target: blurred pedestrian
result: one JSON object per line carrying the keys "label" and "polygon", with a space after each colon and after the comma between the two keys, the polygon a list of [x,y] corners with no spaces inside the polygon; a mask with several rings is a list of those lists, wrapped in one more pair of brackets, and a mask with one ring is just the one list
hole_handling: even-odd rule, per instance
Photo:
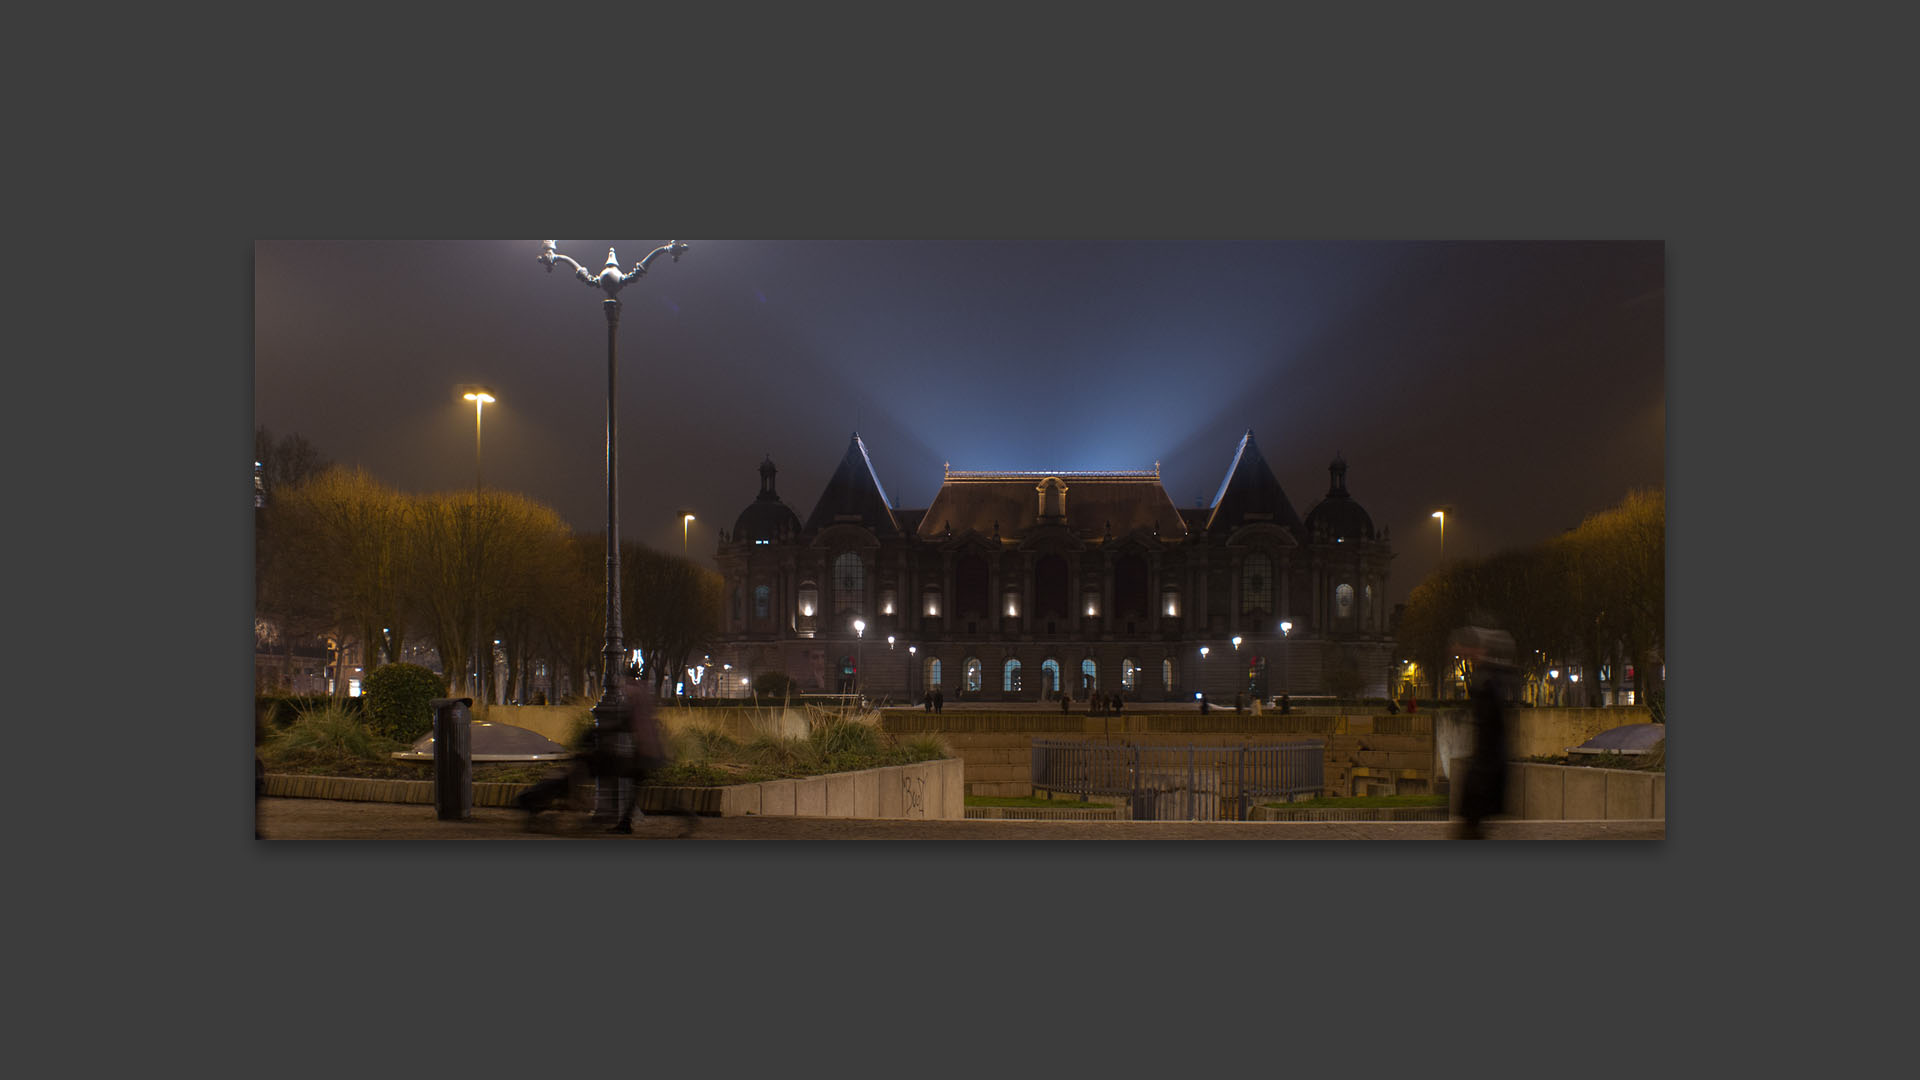
{"label": "blurred pedestrian", "polygon": [[1202,715],[1207,715],[1209,712],[1209,703],[1203,691],[1199,695],[1199,710]]}
{"label": "blurred pedestrian", "polygon": [[1388,715],[1396,715],[1399,711],[1398,706],[1390,696],[1386,702],[1386,707]]}
{"label": "blurred pedestrian", "polygon": [[933,712],[933,694],[931,690],[923,692],[923,711],[929,713]]}
{"label": "blurred pedestrian", "polygon": [[1284,691],[1279,700],[1280,713],[1288,716],[1291,712],[1290,696]]}
{"label": "blurred pedestrian", "polygon": [[1456,838],[1479,839],[1484,837],[1483,822],[1505,811],[1508,746],[1507,715],[1518,689],[1518,677],[1512,663],[1514,655],[1513,639],[1503,631],[1468,626],[1454,632],[1452,648],[1471,665],[1470,706],[1473,722],[1473,743],[1462,784]]}
{"label": "blurred pedestrian", "polygon": [[1062,715],[1070,714],[1071,695],[1063,691],[1060,697],[1060,704]]}
{"label": "blurred pedestrian", "polygon": [[933,711],[937,714],[943,711],[944,697],[943,691],[937,687],[933,690]]}

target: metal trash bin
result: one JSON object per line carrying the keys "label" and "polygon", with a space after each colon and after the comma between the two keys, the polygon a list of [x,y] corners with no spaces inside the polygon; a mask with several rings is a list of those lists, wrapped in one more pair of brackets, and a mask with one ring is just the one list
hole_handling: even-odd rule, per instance
{"label": "metal trash bin", "polygon": [[434,802],[438,820],[463,820],[471,817],[473,797],[470,698],[432,700],[433,718]]}

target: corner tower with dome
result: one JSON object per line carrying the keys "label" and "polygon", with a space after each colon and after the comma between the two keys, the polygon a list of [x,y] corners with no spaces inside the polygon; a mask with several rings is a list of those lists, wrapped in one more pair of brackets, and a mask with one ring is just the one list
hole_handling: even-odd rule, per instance
{"label": "corner tower with dome", "polygon": [[1302,520],[1248,431],[1238,443],[1212,504],[1181,510],[1162,487],[1158,470],[947,472],[927,508],[896,508],[876,477],[867,446],[857,433],[805,519],[780,499],[771,457],[760,463],[760,491],[721,537],[716,559],[725,581],[722,639],[711,655],[745,679],[767,670],[787,673],[807,692],[863,692],[873,698],[912,702],[937,684],[948,700],[1045,701],[1119,692],[1132,702],[1192,702],[1200,691],[1222,705],[1239,696],[1323,695],[1344,686],[1375,698],[1388,692],[1393,652],[1385,595],[1392,554],[1387,537],[1346,489],[1347,463],[1335,455],[1329,491]]}

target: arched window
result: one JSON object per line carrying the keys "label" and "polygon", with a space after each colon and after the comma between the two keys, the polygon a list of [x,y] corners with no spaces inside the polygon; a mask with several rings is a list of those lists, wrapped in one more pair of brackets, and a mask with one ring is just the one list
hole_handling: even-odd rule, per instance
{"label": "arched window", "polygon": [[768,616],[770,595],[770,588],[765,584],[754,587],[754,618],[763,619]]}
{"label": "arched window", "polygon": [[1353,613],[1354,599],[1354,591],[1350,584],[1342,583],[1335,590],[1335,604],[1337,617],[1343,620],[1351,619]]}
{"label": "arched window", "polygon": [[1136,687],[1137,666],[1132,658],[1125,658],[1122,664],[1122,690],[1127,691],[1133,691]]}
{"label": "arched window", "polygon": [[1094,661],[1090,659],[1084,659],[1081,664],[1082,688],[1085,692],[1099,689],[1097,674],[1097,667]]}
{"label": "arched window", "polygon": [[835,615],[856,614],[864,610],[864,568],[860,556],[854,552],[846,552],[836,557],[833,566],[833,594]]}
{"label": "arched window", "polygon": [[982,663],[976,658],[967,658],[965,665],[965,689],[970,692],[976,692],[980,690],[982,685]]}
{"label": "arched window", "polygon": [[1174,662],[1171,658],[1163,659],[1163,686],[1166,691],[1171,692],[1176,686],[1177,674]]}
{"label": "arched window", "polygon": [[1060,667],[1056,659],[1048,658],[1042,663],[1043,681],[1043,688],[1053,693],[1058,694],[1060,690]]}
{"label": "arched window", "polygon": [[1003,676],[1003,692],[1015,692],[1022,690],[1022,665],[1018,659],[1008,659],[1004,665]]}
{"label": "arched window", "polygon": [[929,657],[925,662],[925,678],[927,687],[939,687],[941,683],[941,663],[937,658]]}
{"label": "arched window", "polygon": [[1265,553],[1256,551],[1248,553],[1242,562],[1241,609],[1242,614],[1270,614],[1273,610],[1272,574],[1271,561]]}

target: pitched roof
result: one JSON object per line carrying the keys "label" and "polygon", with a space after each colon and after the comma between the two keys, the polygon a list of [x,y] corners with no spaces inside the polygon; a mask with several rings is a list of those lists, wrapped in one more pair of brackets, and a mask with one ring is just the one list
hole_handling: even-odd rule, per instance
{"label": "pitched roof", "polygon": [[1205,528],[1208,533],[1226,533],[1252,521],[1268,521],[1287,529],[1297,538],[1304,540],[1304,527],[1276,478],[1255,444],[1252,430],[1248,429],[1237,449],[1207,518]]}
{"label": "pitched roof", "polygon": [[804,532],[810,535],[836,523],[848,521],[862,525],[878,535],[889,536],[898,535],[900,530],[889,501],[874,472],[868,453],[856,431],[852,436],[848,449],[806,521]]}
{"label": "pitched roof", "polygon": [[1156,471],[1060,472],[1030,471],[1002,472],[947,471],[943,485],[920,518],[918,535],[928,539],[944,535],[950,525],[955,535],[973,529],[990,536],[997,530],[1004,539],[1016,539],[1038,524],[1040,483],[1054,477],[1066,485],[1064,525],[1083,536],[1122,535],[1137,528],[1156,532],[1166,541],[1185,537],[1188,529],[1161,483]]}

